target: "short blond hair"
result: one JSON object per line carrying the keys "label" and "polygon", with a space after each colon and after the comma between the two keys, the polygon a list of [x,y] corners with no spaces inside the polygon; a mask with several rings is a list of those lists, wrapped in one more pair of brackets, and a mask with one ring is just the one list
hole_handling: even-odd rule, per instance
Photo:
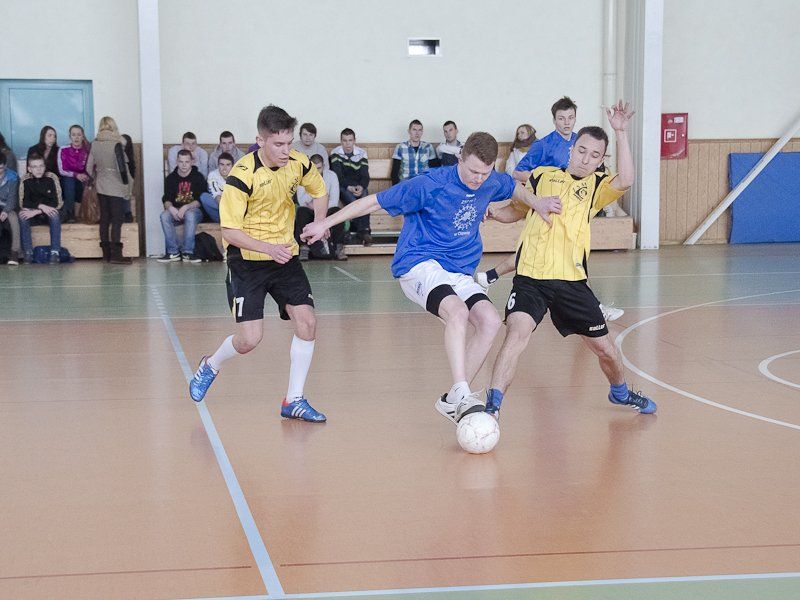
{"label": "short blond hair", "polygon": [[117,125],[115,121],[111,116],[105,116],[100,119],[98,127],[98,133],[104,131],[109,131],[114,134],[119,135],[119,130]]}

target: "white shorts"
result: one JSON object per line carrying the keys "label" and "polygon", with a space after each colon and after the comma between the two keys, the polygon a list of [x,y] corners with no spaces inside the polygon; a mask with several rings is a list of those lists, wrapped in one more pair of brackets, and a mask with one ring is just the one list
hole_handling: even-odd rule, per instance
{"label": "white shorts", "polygon": [[440,303],[447,296],[455,294],[471,308],[477,301],[489,299],[484,290],[471,276],[465,274],[448,272],[435,260],[428,260],[414,266],[409,272],[399,278],[400,286],[407,297],[428,311],[437,316]]}

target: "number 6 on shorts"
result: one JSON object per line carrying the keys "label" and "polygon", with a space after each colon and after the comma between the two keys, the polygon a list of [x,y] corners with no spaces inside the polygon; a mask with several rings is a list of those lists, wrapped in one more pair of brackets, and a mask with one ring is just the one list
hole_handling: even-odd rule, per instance
{"label": "number 6 on shorts", "polygon": [[509,311],[512,310],[515,304],[515,300],[516,292],[514,292],[510,294],[507,305],[507,308]]}

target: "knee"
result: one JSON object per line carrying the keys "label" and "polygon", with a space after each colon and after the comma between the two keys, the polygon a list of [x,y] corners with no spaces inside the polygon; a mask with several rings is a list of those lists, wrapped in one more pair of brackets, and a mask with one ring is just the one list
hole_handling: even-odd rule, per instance
{"label": "knee", "polygon": [[260,332],[248,332],[239,335],[236,341],[235,348],[239,353],[244,354],[248,353],[256,348],[262,340],[263,334]]}
{"label": "knee", "polygon": [[167,225],[172,224],[172,216],[170,212],[166,210],[165,210],[160,214],[160,219],[162,224]]}
{"label": "knee", "polygon": [[307,341],[311,341],[315,339],[316,327],[316,319],[313,313],[305,314],[307,313],[302,313],[295,318],[295,334],[300,338]]}
{"label": "knee", "polygon": [[469,319],[469,310],[466,305],[455,296],[451,296],[459,302],[451,301],[443,312],[440,308],[440,313],[444,313],[442,316],[448,324],[452,323],[465,327]]}
{"label": "knee", "polygon": [[476,328],[480,334],[495,336],[501,327],[501,320],[494,308],[489,308],[477,314]]}

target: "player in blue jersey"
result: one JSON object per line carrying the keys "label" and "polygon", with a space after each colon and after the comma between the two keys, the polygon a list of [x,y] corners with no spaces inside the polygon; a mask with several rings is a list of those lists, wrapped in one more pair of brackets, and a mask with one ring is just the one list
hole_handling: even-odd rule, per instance
{"label": "player in blue jersey", "polygon": [[[486,410],[481,393],[471,391],[470,384],[485,360],[502,322],[483,288],[472,279],[483,250],[479,226],[490,203],[514,198],[529,206],[550,223],[549,214],[560,212],[560,200],[555,197],[538,198],[508,175],[493,171],[499,148],[495,138],[485,132],[475,132],[467,138],[457,165],[431,170],[379,193],[360,199],[322,221],[307,225],[301,237],[311,244],[322,237],[327,229],[339,223],[383,208],[392,216],[405,215],[391,270],[407,297],[441,319],[445,326],[445,345],[453,380],[452,388],[435,402],[436,411],[456,423],[466,414]],[[467,341],[468,324],[474,328],[475,334]]]}

